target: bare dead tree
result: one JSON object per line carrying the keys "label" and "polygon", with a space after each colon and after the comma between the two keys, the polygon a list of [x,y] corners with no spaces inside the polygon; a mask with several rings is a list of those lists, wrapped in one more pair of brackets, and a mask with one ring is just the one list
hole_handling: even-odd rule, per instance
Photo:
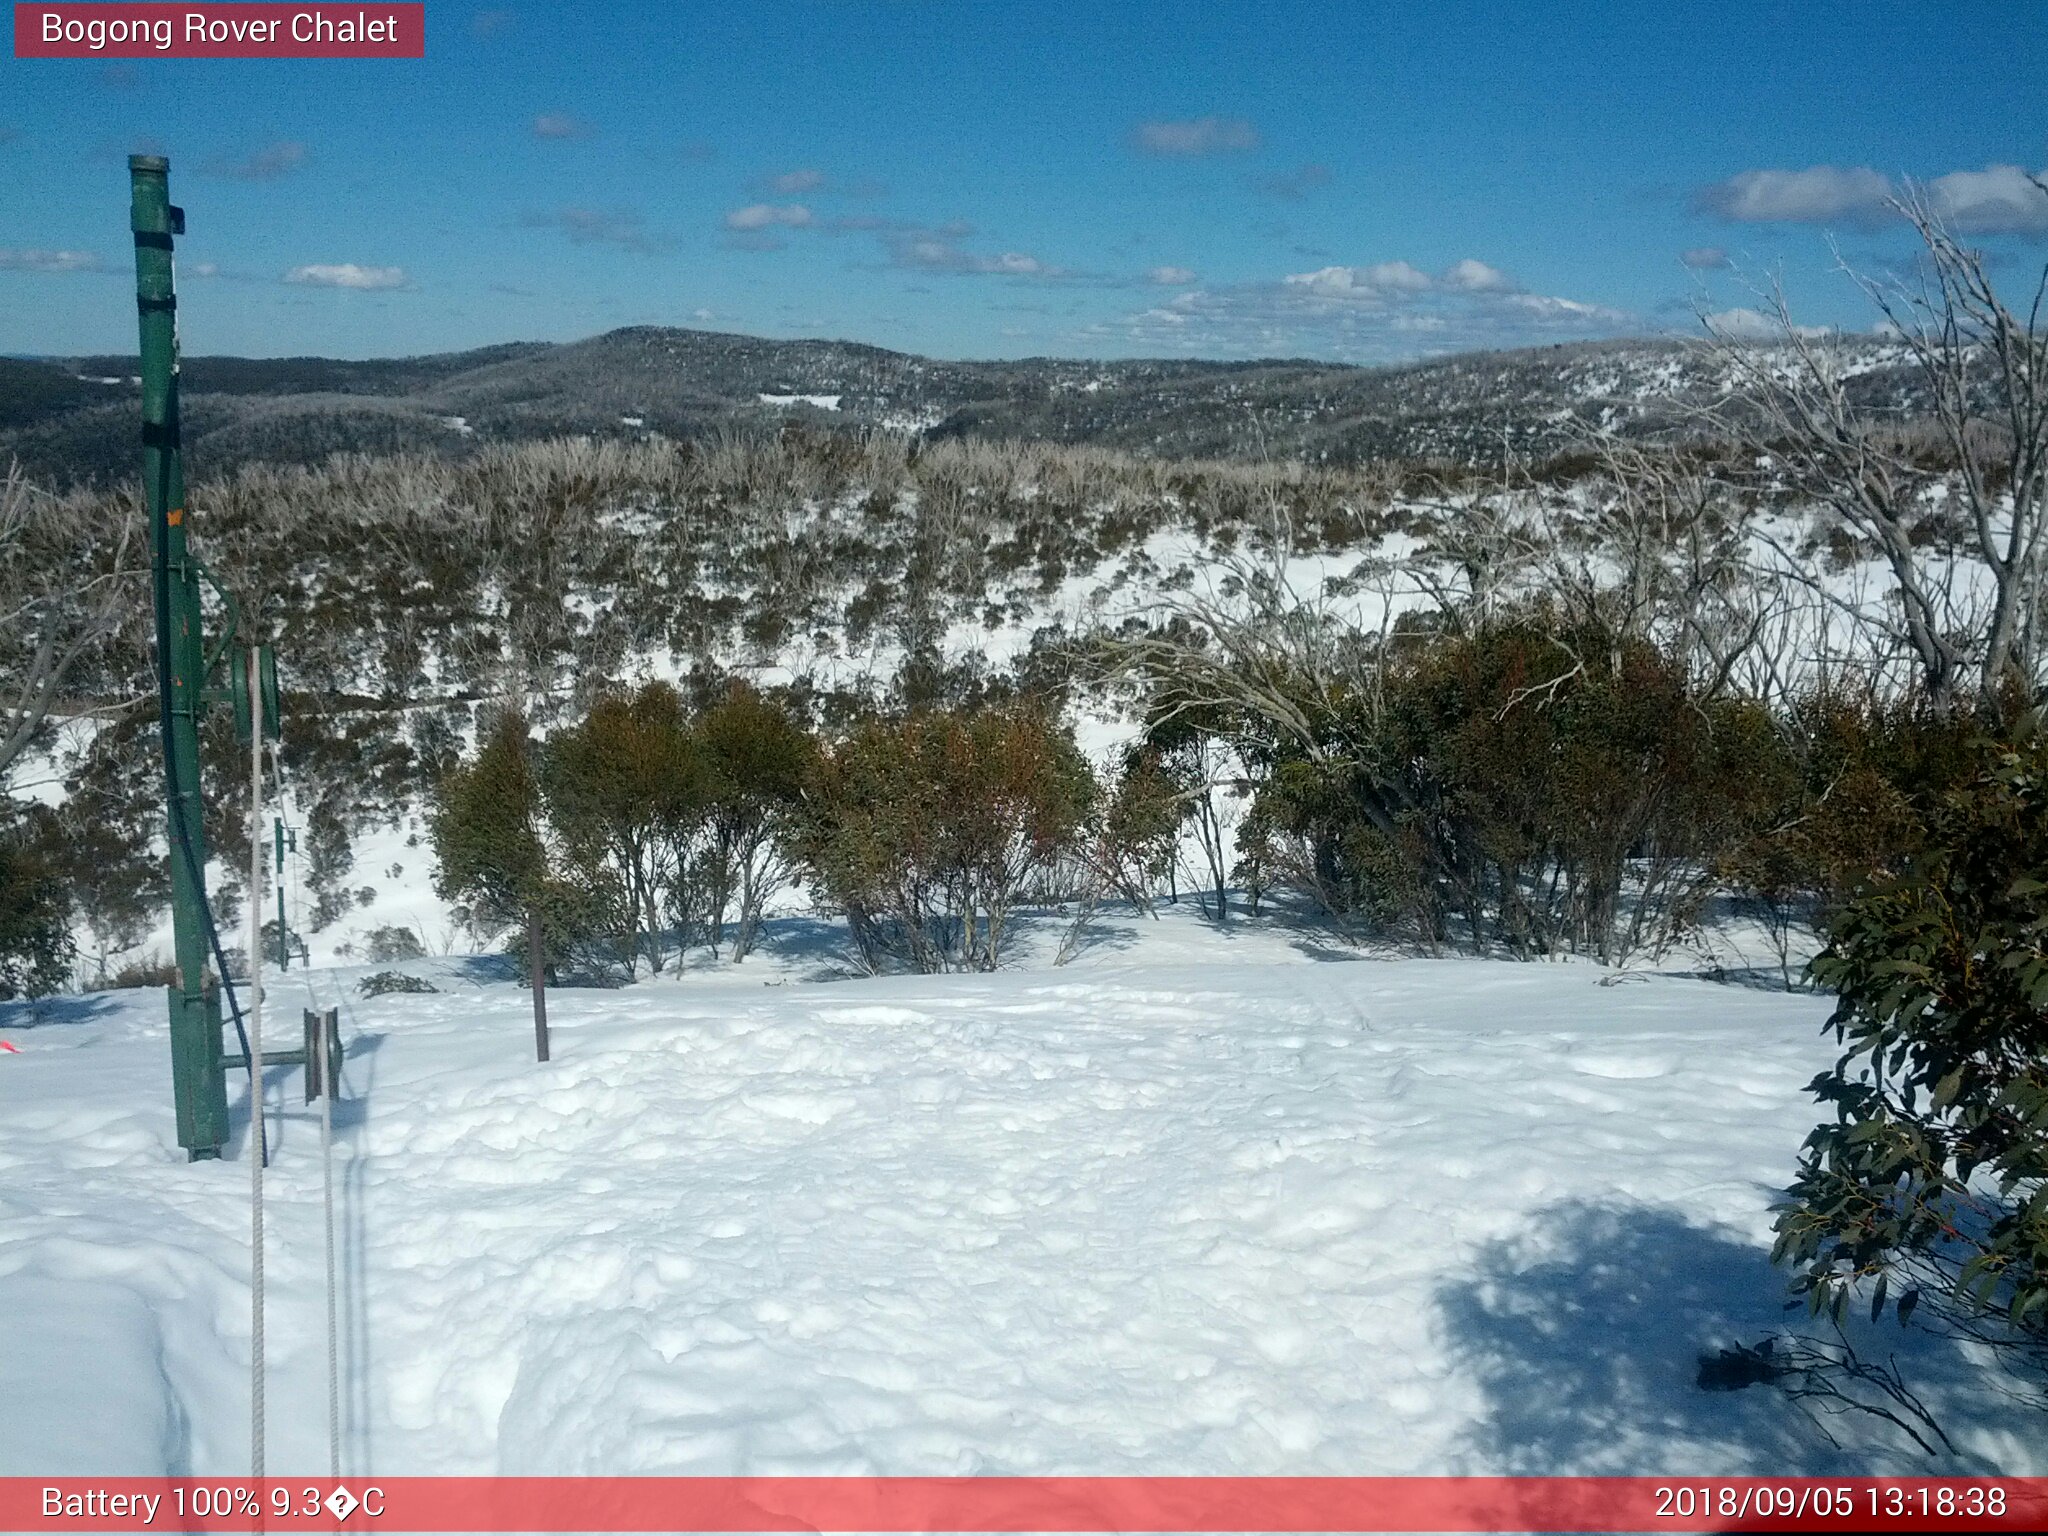
{"label": "bare dead tree", "polygon": [[[1893,602],[1882,622],[1914,661],[1918,686],[1937,708],[1953,708],[1974,696],[1995,709],[2011,690],[2031,699],[2042,690],[2048,465],[2048,266],[2020,306],[2006,303],[1990,279],[1984,254],[1961,243],[1929,195],[1910,187],[1891,204],[1918,234],[1924,250],[1916,277],[1877,279],[1842,266],[1878,311],[1884,331],[1910,362],[1919,398],[1895,405],[1874,404],[1855,389],[1851,354],[1838,339],[1796,325],[1780,288],[1765,293],[1771,332],[1765,344],[1709,326],[1710,342],[1734,381],[1733,396],[1709,416],[1792,496],[1824,509],[1875,553],[1888,574]],[[1805,577],[1819,592],[1826,581],[1809,570]],[[1783,567],[1796,573],[1804,563],[1788,556]]]}
{"label": "bare dead tree", "polygon": [[1434,498],[1417,506],[1429,520],[1429,533],[1413,556],[1402,563],[1410,579],[1427,594],[1439,613],[1457,629],[1489,623],[1526,590],[1531,577],[1552,551],[1554,542],[1548,516],[1527,488],[1504,483],[1484,487],[1475,494],[1454,499]]}
{"label": "bare dead tree", "polygon": [[[0,783],[31,744],[85,661],[117,632],[136,604],[134,549],[140,541],[132,506],[109,497],[88,508],[50,496],[32,486],[12,463],[0,481]],[[101,515],[104,528],[90,526]]]}
{"label": "bare dead tree", "polygon": [[1622,645],[1641,639],[1685,660],[1700,699],[1718,698],[1729,690],[1784,605],[1781,585],[1751,559],[1750,507],[1681,452],[1601,432],[1584,440],[1595,471],[1551,512],[1542,558],[1534,562],[1539,589],[1561,604],[1568,628],[1607,637],[1610,665],[1618,665]]}
{"label": "bare dead tree", "polygon": [[1259,721],[1315,758],[1328,750],[1318,726],[1341,701],[1371,690],[1371,651],[1351,619],[1325,593],[1299,591],[1291,568],[1292,541],[1284,517],[1267,534],[1261,550],[1217,554],[1126,616],[1124,632],[1101,643],[1098,653],[1110,677],[1138,683],[1160,704],[1155,724],[1193,713],[1224,712]]}

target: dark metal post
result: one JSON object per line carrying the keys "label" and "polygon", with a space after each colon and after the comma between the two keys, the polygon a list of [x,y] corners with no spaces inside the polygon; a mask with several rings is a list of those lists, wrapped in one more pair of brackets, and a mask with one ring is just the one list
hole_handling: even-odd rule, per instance
{"label": "dark metal post", "polygon": [[546,970],[541,918],[538,907],[529,907],[527,920],[530,976],[532,990],[537,1061],[545,1063],[550,1060],[550,1046],[545,1003]]}
{"label": "dark metal post", "polygon": [[204,674],[199,572],[188,554],[178,407],[178,348],[172,238],[183,230],[182,212],[168,202],[168,162],[159,156],[130,156],[132,228],[135,248],[143,415],[143,484],[156,568],[155,601],[165,719],[164,741],[176,982],[168,991],[177,1136],[192,1158],[217,1157],[228,1133],[218,994],[208,982],[203,882],[206,853],[199,782],[198,718]]}
{"label": "dark metal post", "polygon": [[324,1012],[303,1010],[303,1056],[305,1067],[305,1102],[310,1103],[322,1096],[334,1092],[342,1056],[339,1029],[339,1009],[329,1009]]}
{"label": "dark metal post", "polygon": [[289,968],[289,935],[287,930],[284,880],[285,858],[285,829],[281,816],[274,821],[275,874],[278,934],[278,961],[280,972]]}

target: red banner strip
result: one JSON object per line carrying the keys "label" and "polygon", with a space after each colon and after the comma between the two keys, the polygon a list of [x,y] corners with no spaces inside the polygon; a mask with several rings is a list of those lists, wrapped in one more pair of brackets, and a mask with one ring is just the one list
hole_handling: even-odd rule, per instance
{"label": "red banner strip", "polygon": [[117,59],[180,58],[422,58],[424,54],[424,3],[381,3],[352,4],[201,3],[197,4],[51,3],[14,5],[14,53],[17,58]]}
{"label": "red banner strip", "polygon": [[2048,1528],[2048,1479],[1257,1477],[729,1477],[268,1479],[0,1478],[0,1532],[64,1531],[311,1532],[1200,1532],[2037,1531]]}

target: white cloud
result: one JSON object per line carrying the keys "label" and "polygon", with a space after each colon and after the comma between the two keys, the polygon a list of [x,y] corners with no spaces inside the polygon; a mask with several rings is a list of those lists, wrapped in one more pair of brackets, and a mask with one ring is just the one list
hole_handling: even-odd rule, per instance
{"label": "white cloud", "polygon": [[1348,271],[1352,284],[1385,293],[1414,293],[1429,290],[1433,281],[1429,276],[1406,261],[1394,260],[1363,268],[1339,269],[1324,269],[1325,275],[1340,270]]}
{"label": "white cloud", "polygon": [[1679,258],[1682,265],[1695,270],[1727,268],[1733,264],[1726,250],[1719,246],[1702,246],[1682,251]]}
{"label": "white cloud", "polygon": [[1957,171],[1935,178],[1926,188],[1935,211],[1956,229],[1967,233],[2048,234],[2048,192],[2041,183],[2048,182],[2048,171],[2031,175],[2018,165],[1993,164],[1980,171]]}
{"label": "white cloud", "polygon": [[1030,255],[1018,252],[1005,252],[992,255],[966,251],[951,240],[935,234],[920,234],[892,240],[889,247],[895,265],[920,270],[969,274],[1044,277],[1056,275],[1056,270]]}
{"label": "white cloud", "polygon": [[[1747,307],[1735,307],[1700,316],[1702,323],[1711,334],[1728,340],[1745,341],[1771,341],[1784,339],[1786,334],[1783,324],[1776,318]],[[1827,327],[1795,326],[1791,330],[1798,336],[1815,340],[1832,334]]]}
{"label": "white cloud", "polygon": [[1075,275],[1022,251],[1004,251],[991,254],[969,250],[961,243],[976,234],[972,224],[958,220],[932,225],[895,220],[872,214],[852,214],[821,217],[802,203],[777,204],[762,202],[731,210],[723,216],[728,245],[759,252],[786,248],[781,230],[807,230],[823,235],[864,235],[873,237],[886,254],[889,266],[912,271],[1041,279],[1069,278]]}
{"label": "white cloud", "polygon": [[1699,206],[1726,219],[1741,222],[1844,222],[1868,225],[1882,220],[1894,188],[1886,177],[1867,167],[1816,166],[1802,170],[1759,169],[1746,171],[1703,189],[1698,195]]}
{"label": "white cloud", "polygon": [[1545,320],[1554,319],[1600,323],[1617,322],[1626,318],[1621,312],[1593,304],[1561,297],[1515,292],[1501,295],[1501,304]]}
{"label": "white cloud", "polygon": [[291,284],[357,290],[380,290],[397,289],[406,286],[406,274],[400,266],[369,266],[350,263],[337,264],[311,264],[294,267],[284,275],[283,281]]}
{"label": "white cloud", "polygon": [[1191,289],[1094,333],[1092,339],[1111,337],[1124,345],[1154,345],[1193,355],[1271,356],[1310,353],[1359,361],[1383,361],[1445,351],[1519,346],[1571,337],[1611,334],[1633,328],[1635,318],[1619,310],[1575,299],[1524,292],[1503,269],[1469,257],[1436,274],[1399,259],[1364,265],[1333,265],[1264,282]]}
{"label": "white cloud", "polygon": [[768,179],[765,186],[776,194],[788,196],[815,192],[825,187],[827,179],[822,171],[808,168],[786,172]]}
{"label": "white cloud", "polygon": [[589,124],[571,115],[564,113],[543,113],[533,119],[531,128],[534,135],[542,139],[559,140],[576,139],[590,136],[594,131]]}
{"label": "white cloud", "polygon": [[1287,275],[1281,281],[1285,286],[1306,291],[1332,300],[1376,302],[1427,291],[1434,283],[1429,275],[1405,261],[1394,260],[1367,267],[1329,266],[1311,272]]}
{"label": "white cloud", "polygon": [[775,227],[796,228],[809,227],[815,220],[810,210],[802,204],[778,204],[758,203],[729,211],[724,217],[725,228],[736,231],[756,231]]}
{"label": "white cloud", "polygon": [[1238,117],[1208,115],[1189,120],[1153,120],[1139,123],[1132,133],[1135,146],[1146,153],[1175,157],[1192,157],[1257,149],[1261,141],[1257,128],[1248,120]]}
{"label": "white cloud", "polygon": [[1735,307],[1700,316],[1702,323],[1709,332],[1717,336],[1738,340],[1763,340],[1779,335],[1777,324],[1755,309],[1744,307]]}
{"label": "white cloud", "polygon": [[1331,266],[1282,278],[1283,283],[1335,299],[1369,302],[1399,302],[1416,295],[1437,292],[1475,294],[1507,294],[1516,291],[1516,285],[1503,271],[1482,261],[1466,257],[1435,277],[1404,260],[1392,260],[1368,266]]}
{"label": "white cloud", "polygon": [[73,250],[0,248],[0,270],[61,274],[87,273],[107,270],[97,253]]}
{"label": "white cloud", "polygon": [[1441,280],[1443,286],[1454,291],[1474,293],[1501,293],[1511,291],[1514,285],[1501,270],[1476,259],[1466,258],[1456,263],[1443,274]]}
{"label": "white cloud", "polygon": [[1198,274],[1190,268],[1173,265],[1163,265],[1149,269],[1146,275],[1147,281],[1160,286],[1186,286],[1198,282]]}
{"label": "white cloud", "polygon": [[[1750,170],[1700,190],[1696,200],[1702,209],[1734,221],[1770,223],[1846,223],[1872,228],[1898,217],[1891,202],[1912,190],[1867,167],[1818,166],[1799,171]],[[1991,164],[1980,170],[1955,170],[1920,184],[1930,209],[1958,233],[2048,235],[2048,194],[2040,184],[2048,172],[2031,173],[2017,164]]]}
{"label": "white cloud", "polygon": [[965,249],[960,242],[975,233],[972,226],[959,220],[935,227],[879,220],[853,219],[833,221],[834,231],[873,233],[887,252],[890,266],[922,272],[1002,276],[1048,280],[1069,277],[1067,272],[1025,252],[1011,251],[989,254]]}

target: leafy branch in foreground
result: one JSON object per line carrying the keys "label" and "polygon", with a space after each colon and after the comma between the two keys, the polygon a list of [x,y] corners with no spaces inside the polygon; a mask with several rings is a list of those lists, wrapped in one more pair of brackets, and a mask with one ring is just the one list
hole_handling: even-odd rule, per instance
{"label": "leafy branch in foreground", "polygon": [[1890,1305],[1902,1322],[1914,1314],[2037,1363],[2048,1355],[2048,741],[2036,711],[1966,786],[1948,793],[1934,816],[1928,846],[1895,875],[1882,875],[1834,918],[1812,976],[1840,997],[1829,1024],[1846,1052],[1810,1087],[1836,1114],[1809,1136],[1789,1203],[1780,1208],[1774,1257],[1795,1269],[1794,1288],[1814,1311],[1841,1317],[1853,1296],[1866,1295],[1873,1319]]}

